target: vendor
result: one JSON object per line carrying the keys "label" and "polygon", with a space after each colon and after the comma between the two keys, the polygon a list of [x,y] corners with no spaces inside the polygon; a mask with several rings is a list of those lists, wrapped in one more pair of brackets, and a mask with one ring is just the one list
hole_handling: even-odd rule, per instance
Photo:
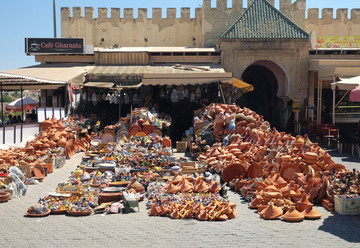
{"label": "vendor", "polygon": [[32,109],[31,112],[31,114],[28,114],[26,118],[29,122],[37,122],[37,114],[35,113],[35,109]]}

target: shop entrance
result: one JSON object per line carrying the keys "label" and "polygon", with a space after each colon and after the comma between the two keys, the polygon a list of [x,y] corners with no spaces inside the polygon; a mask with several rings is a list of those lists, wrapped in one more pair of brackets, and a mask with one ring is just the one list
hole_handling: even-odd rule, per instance
{"label": "shop entrance", "polygon": [[285,83],[287,79],[283,70],[276,64],[270,61],[257,61],[247,68],[242,75],[242,80],[247,83],[254,85],[254,91],[245,94],[238,99],[238,105],[242,107],[248,107],[259,114],[264,116],[264,119],[270,122],[272,126],[282,129],[286,128],[286,124],[284,124],[282,113],[285,114],[284,107],[284,103],[279,96],[285,95]]}

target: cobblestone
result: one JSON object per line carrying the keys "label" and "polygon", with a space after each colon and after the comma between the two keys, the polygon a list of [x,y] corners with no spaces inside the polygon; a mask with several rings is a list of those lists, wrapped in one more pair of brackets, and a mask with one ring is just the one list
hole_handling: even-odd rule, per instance
{"label": "cobblestone", "polygon": [[[57,216],[53,215],[43,218],[33,218],[25,217],[24,213],[27,208],[49,192],[54,192],[59,181],[66,180],[70,172],[74,170],[81,160],[82,154],[76,154],[72,159],[67,161],[63,168],[57,169],[46,177],[43,183],[30,186],[26,196],[14,199],[0,205],[0,222],[2,227],[0,231],[0,247],[123,247],[228,247],[299,247],[314,246],[341,247],[353,247],[360,242],[360,216],[343,216],[336,213],[331,213],[322,207],[315,207],[323,216],[321,220],[310,221],[306,220],[300,223],[289,223],[278,220],[268,221],[261,219],[255,211],[248,209],[247,203],[243,201],[237,193],[229,192],[229,199],[237,204],[238,217],[235,219],[224,222],[203,222],[195,220],[175,220],[165,217],[148,217],[144,201],[140,203],[140,212],[125,214],[94,215],[85,217]],[[354,167],[360,169],[360,159],[346,154],[342,155],[330,152],[335,162],[343,164],[349,168]]]}

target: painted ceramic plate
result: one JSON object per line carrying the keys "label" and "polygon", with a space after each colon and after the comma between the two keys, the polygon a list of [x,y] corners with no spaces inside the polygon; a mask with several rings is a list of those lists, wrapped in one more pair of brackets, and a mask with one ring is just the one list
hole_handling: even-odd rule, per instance
{"label": "painted ceramic plate", "polygon": [[101,142],[101,140],[99,139],[94,139],[89,143],[93,146],[98,146]]}
{"label": "painted ceramic plate", "polygon": [[172,144],[170,139],[166,138],[163,138],[162,143],[163,146],[166,147],[171,147]]}
{"label": "painted ceramic plate", "polygon": [[102,135],[101,139],[101,143],[106,144],[108,144],[110,142],[114,142],[114,137],[116,137],[111,134],[107,133],[106,133]]}

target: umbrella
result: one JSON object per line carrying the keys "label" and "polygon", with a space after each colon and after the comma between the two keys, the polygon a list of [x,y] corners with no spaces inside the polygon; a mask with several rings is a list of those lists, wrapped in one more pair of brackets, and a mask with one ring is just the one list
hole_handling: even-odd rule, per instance
{"label": "umbrella", "polygon": [[360,85],[358,86],[354,88],[356,89],[351,90],[350,93],[350,101],[353,102],[360,102]]}
{"label": "umbrella", "polygon": [[[6,106],[6,110],[8,111],[16,109],[20,109],[21,110],[22,106],[25,109],[31,108],[39,106],[39,102],[38,101],[28,97],[23,97],[21,102],[21,98],[20,98],[10,103]],[[22,101],[23,102],[23,106],[22,103]]]}

